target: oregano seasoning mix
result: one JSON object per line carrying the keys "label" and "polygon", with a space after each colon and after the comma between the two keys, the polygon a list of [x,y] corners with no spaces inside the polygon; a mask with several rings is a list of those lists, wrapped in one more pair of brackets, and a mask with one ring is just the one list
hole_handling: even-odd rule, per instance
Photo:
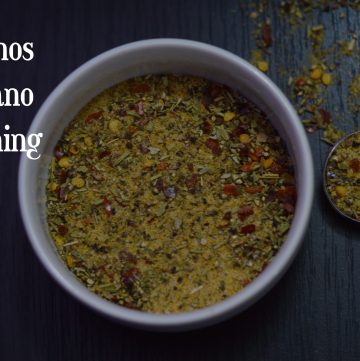
{"label": "oregano seasoning mix", "polygon": [[325,171],[325,181],[326,193],[336,208],[345,215],[357,221],[360,221],[360,132],[356,132],[346,137],[337,144],[328,159]]}
{"label": "oregano seasoning mix", "polygon": [[188,311],[211,305],[235,294],[255,278],[272,259],[281,245],[292,221],[296,199],[296,193],[293,167],[285,146],[264,113],[238,93],[225,86],[197,77],[168,75],[150,75],[123,82],[103,92],[82,109],[65,130],[55,149],[49,172],[47,191],[48,226],[59,253],[71,271],[91,290],[103,298],[126,307],[157,313],[167,313]]}

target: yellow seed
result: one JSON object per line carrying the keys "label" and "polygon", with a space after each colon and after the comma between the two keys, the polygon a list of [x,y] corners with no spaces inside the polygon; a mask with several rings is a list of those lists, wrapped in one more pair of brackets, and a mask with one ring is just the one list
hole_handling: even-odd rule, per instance
{"label": "yellow seed", "polygon": [[135,134],[138,129],[137,127],[133,126],[129,126],[128,131],[131,135]]}
{"label": "yellow seed", "polygon": [[64,243],[64,238],[62,236],[58,235],[57,234],[54,238],[55,242],[58,246],[62,246]]}
{"label": "yellow seed", "polygon": [[264,160],[263,160],[262,164],[265,169],[267,169],[273,164],[273,160],[272,158],[268,158]]}
{"label": "yellow seed", "polygon": [[342,197],[346,196],[347,192],[347,191],[346,187],[342,186],[336,186],[335,190],[337,195],[337,196]]}
{"label": "yellow seed", "polygon": [[90,136],[86,136],[84,139],[84,143],[88,146],[92,146],[93,142],[92,143],[92,138]]}
{"label": "yellow seed", "polygon": [[251,139],[249,135],[245,133],[243,135],[242,133],[239,137],[239,139],[242,144],[246,144],[250,143]]}
{"label": "yellow seed", "polygon": [[76,146],[71,146],[70,149],[70,153],[75,154],[73,155],[78,154],[79,150]]}
{"label": "yellow seed", "polygon": [[85,184],[84,178],[83,180],[82,178],[78,176],[72,179],[72,185],[78,188],[82,188]]}
{"label": "yellow seed", "polygon": [[72,256],[71,255],[67,255],[66,258],[67,265],[71,268],[72,268],[74,264],[74,260]]}
{"label": "yellow seed", "polygon": [[317,67],[311,71],[310,75],[311,79],[315,80],[319,80],[322,77],[323,73],[322,69],[318,67]]}
{"label": "yellow seed", "polygon": [[230,121],[235,117],[235,113],[231,112],[225,112],[224,116],[223,117],[224,121],[226,122]]}
{"label": "yellow seed", "polygon": [[112,133],[118,133],[120,130],[120,126],[121,124],[119,120],[117,119],[111,119],[109,123],[109,128]]}
{"label": "yellow seed", "polygon": [[146,159],[144,162],[144,166],[147,168],[151,167],[154,163],[155,162],[149,159]]}
{"label": "yellow seed", "polygon": [[54,182],[51,182],[50,184],[49,182],[48,189],[52,191],[56,191],[58,187],[58,184]]}
{"label": "yellow seed", "polygon": [[322,81],[324,85],[328,86],[332,83],[332,79],[331,74],[327,73],[326,73],[322,75]]}
{"label": "yellow seed", "polygon": [[59,161],[58,163],[61,168],[69,168],[70,166],[70,161],[68,157],[62,157]]}
{"label": "yellow seed", "polygon": [[268,62],[264,61],[258,61],[257,64],[258,69],[262,71],[263,72],[267,72],[269,68]]}

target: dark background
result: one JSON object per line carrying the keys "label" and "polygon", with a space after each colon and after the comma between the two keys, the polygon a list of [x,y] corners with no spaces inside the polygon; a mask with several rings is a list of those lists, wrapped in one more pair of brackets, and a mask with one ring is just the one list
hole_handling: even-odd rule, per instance
{"label": "dark background", "polygon": [[[224,323],[202,330],[178,334],[163,334],[132,330],[103,318],[80,304],[62,290],[48,275],[37,259],[24,232],[17,201],[17,174],[19,153],[0,153],[0,361],[117,360],[298,360],[336,361],[360,360],[360,245],[359,228],[337,216],[327,203],[321,188],[321,173],[328,146],[320,141],[320,133],[310,135],[316,170],[316,194],[311,222],[303,247],[291,268],[277,286],[258,303],[242,314]],[[0,63],[0,87],[32,88],[36,98],[32,107],[17,109],[0,109],[0,134],[8,122],[13,132],[26,132],[36,111],[53,88],[74,69],[97,54],[115,46],[136,40],[155,37],[178,37],[204,41],[227,49],[248,59],[252,45],[251,32],[254,27],[244,9],[250,3],[242,0],[225,1],[215,0],[111,1],[56,2],[46,1],[13,1],[2,3],[0,17],[0,40],[7,43],[32,41],[35,45],[35,59],[29,63],[25,62]],[[281,75],[281,68],[297,69],[306,59],[304,52],[309,46],[304,30],[298,31],[296,36],[285,36],[289,31],[277,14],[277,6],[270,6],[275,41],[269,76],[287,92],[287,78]],[[314,21],[323,21],[327,25],[330,42],[345,36],[350,29],[358,32],[360,17],[355,11],[343,10],[348,17],[340,22],[334,14],[317,15]],[[344,110],[345,84],[332,88],[327,99],[330,109],[339,107],[344,129],[351,130],[358,121]],[[360,64],[350,59],[342,75],[344,83]]]}

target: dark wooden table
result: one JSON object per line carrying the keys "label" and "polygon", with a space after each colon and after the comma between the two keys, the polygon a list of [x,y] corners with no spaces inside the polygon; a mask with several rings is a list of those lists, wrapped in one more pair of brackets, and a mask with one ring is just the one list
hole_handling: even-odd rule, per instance
{"label": "dark wooden table", "polygon": [[[347,361],[360,359],[360,228],[340,218],[330,208],[321,189],[321,173],[328,146],[320,141],[320,133],[310,136],[316,169],[316,193],[311,222],[304,244],[293,265],[278,285],[258,303],[242,314],[226,322],[204,330],[178,334],[161,334],[132,330],[105,319],[80,304],[62,290],[48,275],[37,259],[30,246],[21,221],[17,199],[17,172],[19,155],[15,153],[0,154],[0,251],[0,361],[36,361],[148,360],[252,360]],[[13,0],[2,4],[0,15],[0,40],[8,43],[34,41],[36,57],[31,63],[0,63],[0,87],[31,87],[35,94],[34,104],[28,108],[1,109],[0,128],[9,123],[13,132],[26,132],[34,114],[50,91],[66,76],[85,61],[110,48],[135,40],[158,37],[178,37],[203,41],[222,47],[246,58],[250,57],[252,23],[243,9],[249,2],[240,0],[226,1],[217,0],[109,1],[27,1]],[[272,6],[270,12],[276,41],[270,66],[270,77],[287,92],[287,79],[277,70],[283,67],[296,70],[305,60],[304,51],[310,46],[303,30],[295,36],[286,37],[289,31],[277,14],[276,6]],[[342,126],[348,130],[357,125],[357,119],[344,110],[346,79],[360,69],[358,61],[350,61],[343,75],[343,85],[332,88],[327,99],[329,110],[338,108],[346,121]],[[356,12],[343,10],[349,16],[341,22],[332,14],[317,15],[314,21],[322,20],[328,27],[328,41],[343,37],[351,30],[359,33],[360,17]]]}

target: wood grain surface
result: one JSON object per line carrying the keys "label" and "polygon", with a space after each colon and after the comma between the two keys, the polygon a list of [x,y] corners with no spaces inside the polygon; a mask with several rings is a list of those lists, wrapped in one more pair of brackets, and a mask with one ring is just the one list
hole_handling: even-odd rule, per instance
{"label": "wood grain surface", "polygon": [[[311,222],[304,244],[294,263],[285,276],[273,290],[249,310],[226,322],[203,330],[177,334],[153,333],[134,330],[119,325],[96,314],[79,303],[66,293],[51,279],[34,254],[24,231],[18,207],[17,192],[17,173],[19,156],[15,153],[0,154],[0,281],[0,361],[36,361],[161,360],[230,360],[355,361],[360,359],[360,228],[340,218],[329,206],[322,191],[321,176],[324,161],[329,147],[320,141],[320,133],[309,136],[316,168],[316,193]],[[1,2],[0,40],[7,43],[33,41],[35,45],[35,59],[29,63],[0,63],[0,87],[31,87],[36,99],[31,107],[18,109],[0,109],[0,128],[9,123],[13,132],[26,132],[36,111],[53,88],[74,69],[90,58],[112,47],[135,40],[159,37],[177,37],[198,40],[220,46],[248,59],[253,45],[251,36],[254,26],[244,9],[250,2],[238,0],[197,0],[61,1],[13,1]],[[269,75],[285,92],[289,92],[286,78],[279,69],[297,69],[306,61],[305,52],[310,47],[303,30],[293,36],[278,14],[276,1],[270,2],[270,16],[272,21],[275,41]],[[360,68],[359,61],[350,60],[341,75],[342,83],[331,89],[326,105],[332,112],[338,108],[343,127],[350,131],[359,121],[345,110],[346,83]],[[341,21],[333,14],[319,14],[314,21],[322,21],[328,27],[328,43],[345,36],[351,31],[359,32],[360,16],[355,11],[343,10],[347,17]]]}

